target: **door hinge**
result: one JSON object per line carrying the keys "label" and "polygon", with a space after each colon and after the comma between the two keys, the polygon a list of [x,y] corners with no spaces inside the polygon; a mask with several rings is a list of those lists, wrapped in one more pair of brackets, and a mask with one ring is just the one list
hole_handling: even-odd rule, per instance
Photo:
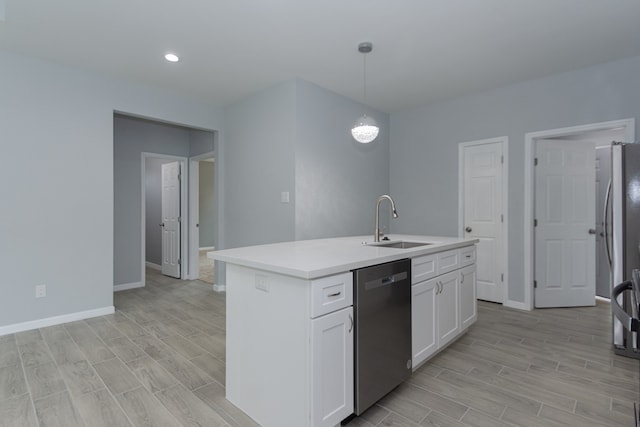
{"label": "door hinge", "polygon": [[181,181],[182,175],[180,174],[182,173],[178,174],[178,181]]}
{"label": "door hinge", "polygon": [[177,262],[178,265],[181,265],[181,259],[178,259]]}
{"label": "door hinge", "polygon": [[181,217],[178,217],[177,221],[178,219],[178,223],[181,223]]}
{"label": "door hinge", "polygon": [[537,288],[537,282],[538,281],[534,280],[534,288]]}
{"label": "door hinge", "polygon": [[538,164],[538,158],[534,158],[534,166],[537,166]]}
{"label": "door hinge", "polygon": [[505,215],[501,214],[501,223],[505,222],[504,221],[504,216]]}
{"label": "door hinge", "polygon": [[504,164],[504,157],[505,156],[501,155],[501,164]]}
{"label": "door hinge", "polygon": [[504,273],[502,273],[501,276],[501,282],[504,282]]}
{"label": "door hinge", "polygon": [[538,223],[537,219],[534,219],[534,227],[537,227]]}

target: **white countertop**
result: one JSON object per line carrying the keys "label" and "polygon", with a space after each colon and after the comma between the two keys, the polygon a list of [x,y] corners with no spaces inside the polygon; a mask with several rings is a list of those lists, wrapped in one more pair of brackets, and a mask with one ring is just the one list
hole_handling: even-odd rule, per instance
{"label": "white countertop", "polygon": [[477,243],[478,239],[465,239],[448,237],[405,235],[393,234],[386,236],[392,241],[426,242],[431,244],[408,249],[388,248],[372,246],[373,239],[372,235],[287,242],[223,250],[206,253],[208,258],[229,263],[306,279],[313,279],[368,266],[453,249]]}

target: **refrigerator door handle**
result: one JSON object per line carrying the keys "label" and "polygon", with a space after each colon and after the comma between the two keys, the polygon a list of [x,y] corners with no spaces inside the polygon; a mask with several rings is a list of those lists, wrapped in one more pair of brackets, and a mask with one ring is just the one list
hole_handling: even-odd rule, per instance
{"label": "refrigerator door handle", "polygon": [[603,214],[604,222],[603,229],[604,227],[604,235],[605,245],[610,271],[612,271],[612,261],[611,250],[609,242],[610,238],[608,230],[609,228],[609,220],[608,216],[612,184],[610,179],[607,188],[605,198],[604,206],[604,210]]}
{"label": "refrigerator door handle", "polygon": [[615,286],[613,290],[611,301],[611,307],[614,315],[622,324],[625,329],[630,332],[637,332],[639,329],[639,320],[629,315],[620,304],[617,297],[626,291],[632,291],[632,281],[626,281]]}

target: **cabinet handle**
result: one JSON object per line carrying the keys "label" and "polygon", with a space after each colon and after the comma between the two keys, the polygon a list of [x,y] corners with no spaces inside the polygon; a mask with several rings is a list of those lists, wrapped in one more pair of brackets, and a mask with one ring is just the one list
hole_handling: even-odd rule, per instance
{"label": "cabinet handle", "polygon": [[466,258],[471,258],[471,255],[466,255]]}
{"label": "cabinet handle", "polygon": [[439,294],[442,293],[443,286],[442,282],[438,281],[437,283],[438,287],[437,293],[435,294]]}
{"label": "cabinet handle", "polygon": [[354,322],[353,318],[351,314],[349,314],[350,323],[350,327],[348,332],[351,333],[353,329],[354,323]]}
{"label": "cabinet handle", "polygon": [[461,273],[461,284],[464,283],[464,275],[461,271],[460,275]]}
{"label": "cabinet handle", "polygon": [[328,297],[335,297],[340,295],[341,293],[341,291],[336,292],[331,294],[328,294]]}

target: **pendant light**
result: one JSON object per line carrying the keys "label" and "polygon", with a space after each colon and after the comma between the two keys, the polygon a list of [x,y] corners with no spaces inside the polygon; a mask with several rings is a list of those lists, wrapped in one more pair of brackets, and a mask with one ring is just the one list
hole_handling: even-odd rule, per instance
{"label": "pendant light", "polygon": [[[360,143],[369,143],[375,140],[379,132],[379,128],[375,120],[365,114],[356,121],[351,131],[353,138]],[[366,101],[366,54],[372,51],[372,43],[368,42],[363,42],[358,45],[358,51],[363,54],[364,63],[363,70],[363,78],[364,82],[363,89],[363,101]]]}

